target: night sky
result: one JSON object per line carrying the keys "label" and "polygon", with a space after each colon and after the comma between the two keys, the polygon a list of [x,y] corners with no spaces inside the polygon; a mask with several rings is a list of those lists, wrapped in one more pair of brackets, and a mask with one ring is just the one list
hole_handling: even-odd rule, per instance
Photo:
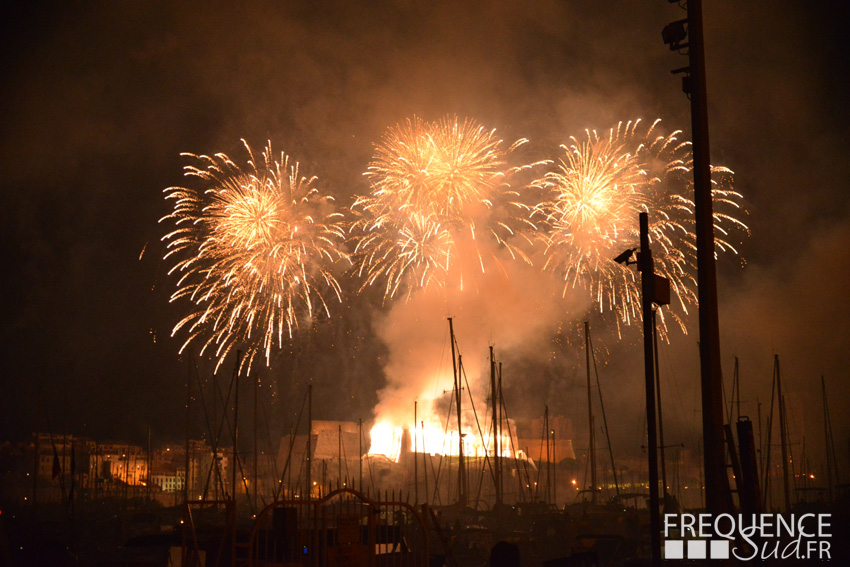
{"label": "night sky", "polygon": [[[170,333],[184,307],[167,303],[176,281],[166,275],[159,219],[170,211],[162,190],[183,183],[183,153],[242,155],[242,137],[257,149],[268,141],[294,157],[343,208],[370,189],[363,174],[383,130],[415,114],[431,121],[449,115],[473,118],[508,140],[529,137],[532,150],[546,155],[587,128],[605,130],[621,120],[661,118],[666,129],[690,130],[690,106],[671,70],[688,63],[662,43],[660,30],[685,12],[663,0],[586,2],[299,2],[228,4],[153,2],[68,3],[0,2],[2,95],[0,127],[3,293],[0,438],[18,440],[48,428],[106,439],[144,440],[150,423],[156,440],[181,439],[187,365]],[[848,69],[843,45],[850,12],[845,3],[743,2],[709,1],[704,8],[712,162],[733,169],[752,235],[739,242],[740,257],[722,256],[718,268],[723,363],[728,385],[734,356],[739,356],[745,412],[755,417],[755,400],[768,404],[774,354],[780,354],[785,389],[802,409],[812,455],[823,449],[819,378],[826,376],[837,444],[845,460],[850,441],[850,371],[847,342],[850,332],[850,193],[846,168],[850,137],[844,82]],[[376,297],[351,293],[335,311],[333,320],[275,356],[273,369],[260,372],[279,401],[275,423],[288,428],[290,400],[299,399],[306,379],[316,384],[319,419],[370,419],[388,350],[372,327],[389,308]],[[661,358],[670,381],[672,434],[684,438],[697,422],[696,318],[687,337],[675,328]],[[607,341],[612,413],[623,420],[611,428],[634,431],[641,391],[639,329],[631,329],[620,343]],[[538,410],[533,396],[544,392],[565,413],[579,410],[582,391],[562,372],[577,361],[536,369],[523,388],[513,387],[517,407],[530,414]],[[200,371],[207,376],[213,365],[200,360]]]}

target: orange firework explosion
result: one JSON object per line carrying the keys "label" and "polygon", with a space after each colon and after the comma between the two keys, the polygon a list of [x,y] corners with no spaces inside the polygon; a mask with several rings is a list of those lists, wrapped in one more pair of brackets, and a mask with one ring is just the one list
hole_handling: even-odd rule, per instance
{"label": "orange firework explosion", "polygon": [[[509,238],[531,226],[528,217],[529,207],[518,201],[518,193],[510,188],[510,176],[527,167],[508,167],[507,157],[527,140],[521,139],[505,149],[493,130],[488,131],[470,119],[459,123],[458,118],[446,118],[438,122],[425,122],[415,117],[386,131],[365,174],[371,182],[372,190],[369,195],[357,199],[351,209],[359,218],[353,226],[360,275],[365,277],[364,287],[383,279],[385,297],[391,298],[403,287],[409,292],[430,284],[443,285],[450,268],[456,263],[460,241],[475,243],[480,226],[513,255],[527,259],[524,254],[508,242]],[[473,244],[480,266],[484,268],[481,248]]]}
{"label": "orange firework explosion", "polygon": [[171,187],[165,190],[167,199],[174,202],[174,211],[161,220],[172,220],[177,228],[163,237],[169,250],[164,259],[174,258],[175,262],[169,273],[179,273],[180,279],[170,301],[187,300],[192,304],[192,312],[175,326],[173,335],[186,326],[189,335],[181,350],[194,340],[205,340],[200,353],[212,348],[219,365],[235,345],[246,349],[242,365],[249,370],[257,352],[264,352],[268,363],[272,347],[291,337],[300,320],[311,318],[318,311],[329,313],[324,294],[329,292],[340,299],[340,288],[329,267],[347,256],[340,248],[345,237],[340,215],[331,211],[331,198],[321,196],[315,186],[316,178],[299,177],[298,165],[283,154],[276,160],[269,143],[258,164],[244,139],[249,159],[245,171],[222,153],[211,157],[184,154],[202,163],[200,167],[186,166],[186,176],[201,179],[202,189]]}
{"label": "orange firework explosion", "polygon": [[[677,131],[665,136],[655,134],[658,119],[642,132],[641,120],[619,124],[604,136],[588,131],[586,139],[561,147],[564,152],[553,170],[533,183],[546,191],[546,199],[535,208],[534,214],[542,218],[546,229],[540,234],[545,246],[545,269],[559,273],[564,280],[564,291],[579,286],[589,290],[595,307],[600,311],[611,310],[619,314],[618,321],[628,324],[639,317],[640,294],[637,276],[632,269],[611,261],[615,256],[639,241],[638,213],[650,212],[650,239],[653,246],[656,272],[671,280],[671,290],[683,312],[697,300],[694,290],[695,237],[693,233],[693,201],[683,195],[692,185],[690,175],[692,164],[690,144],[679,140]],[[712,187],[717,250],[736,250],[725,238],[730,229],[748,228],[725,210],[738,209],[741,195],[730,189],[732,171],[715,166]],[[683,321],[674,311],[667,311],[684,328]]]}

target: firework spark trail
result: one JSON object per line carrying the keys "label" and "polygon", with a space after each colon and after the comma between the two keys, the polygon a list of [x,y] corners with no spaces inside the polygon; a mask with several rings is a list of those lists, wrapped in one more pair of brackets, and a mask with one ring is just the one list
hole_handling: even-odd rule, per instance
{"label": "firework spark trail", "polygon": [[484,252],[478,244],[478,233],[484,231],[513,256],[528,260],[527,256],[510,242],[515,235],[521,235],[533,227],[528,219],[529,206],[520,201],[519,193],[511,188],[510,181],[512,175],[531,166],[508,167],[507,157],[528,140],[521,139],[505,149],[493,130],[488,131],[473,121],[448,117],[436,122],[428,122],[414,117],[386,131],[365,174],[373,187],[371,193],[356,200],[351,211],[360,218],[352,225],[359,275],[364,278],[363,288],[384,280],[384,298],[391,298],[404,288],[409,295],[414,290],[431,285],[443,286],[452,267],[457,265],[459,252],[465,243],[471,243],[480,268],[484,270]]}
{"label": "firework spark trail", "polygon": [[[542,219],[540,237],[545,246],[544,268],[560,274],[564,281],[564,294],[569,288],[582,287],[588,289],[596,310],[616,312],[618,326],[639,319],[640,294],[637,276],[631,268],[613,262],[612,258],[638,241],[638,212],[650,212],[650,239],[653,245],[656,272],[670,280],[672,293],[683,313],[696,302],[694,271],[696,246],[693,231],[693,201],[683,195],[692,188],[690,143],[678,140],[678,131],[665,136],[655,134],[658,119],[645,129],[638,120],[619,124],[602,136],[589,130],[583,142],[572,138],[572,144],[561,146],[563,152],[554,169],[532,184],[545,191],[547,197],[534,208],[533,215]],[[712,191],[715,207],[714,218],[717,250],[737,252],[727,238],[732,230],[748,230],[731,212],[740,208],[741,195],[731,189],[732,171],[715,166]],[[664,315],[665,311],[684,329],[684,322],[674,310],[661,310],[661,328],[665,331]]]}
{"label": "firework spark trail", "polygon": [[192,304],[192,312],[175,325],[172,336],[185,327],[189,335],[181,348],[181,352],[194,340],[203,340],[201,354],[210,349],[217,359],[216,370],[235,345],[245,349],[242,366],[249,371],[256,355],[264,351],[267,365],[272,349],[292,337],[300,322],[320,312],[329,313],[325,297],[328,292],[340,300],[340,287],[331,270],[334,263],[347,257],[341,246],[345,237],[341,215],[332,211],[331,198],[319,195],[315,178],[299,177],[299,166],[282,153],[277,160],[269,143],[258,163],[247,143],[243,140],[249,159],[244,170],[223,153],[210,156],[185,155],[200,162],[200,166],[186,165],[186,176],[199,179],[202,188],[170,187],[165,190],[167,200],[173,201],[174,211],[159,221],[173,221],[175,228],[163,237],[168,249],[165,259],[175,261],[168,274],[177,273],[181,275],[170,301],[185,300]]}

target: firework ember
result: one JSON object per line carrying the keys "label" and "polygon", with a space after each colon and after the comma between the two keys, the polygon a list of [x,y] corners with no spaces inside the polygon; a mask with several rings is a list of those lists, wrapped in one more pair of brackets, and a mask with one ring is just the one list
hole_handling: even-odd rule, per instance
{"label": "firework ember", "polygon": [[[650,233],[656,272],[670,280],[672,293],[683,313],[696,302],[694,272],[696,246],[693,231],[693,201],[684,194],[692,189],[690,143],[678,140],[678,131],[665,136],[656,134],[657,120],[646,129],[639,120],[620,124],[603,136],[589,130],[583,142],[572,137],[572,144],[561,146],[563,152],[554,169],[533,184],[545,190],[547,197],[533,210],[545,226],[540,238],[546,243],[544,268],[559,274],[564,279],[564,294],[570,288],[585,287],[599,311],[615,311],[619,325],[639,319],[640,298],[637,277],[633,269],[613,262],[612,258],[639,241],[638,213],[650,212]],[[731,189],[732,171],[715,167],[713,173],[714,218],[717,250],[736,252],[726,238],[731,229],[748,229],[729,212],[739,209],[740,194]],[[666,311],[683,327],[683,322],[675,311]],[[660,324],[665,329],[662,310]]]}
{"label": "firework ember", "polygon": [[509,242],[510,238],[531,226],[528,220],[529,207],[520,202],[518,193],[510,187],[511,175],[529,166],[509,167],[506,159],[527,140],[521,139],[505,149],[493,130],[487,130],[470,119],[462,122],[455,118],[446,118],[438,122],[426,122],[415,117],[386,131],[365,174],[371,182],[372,190],[369,195],[357,199],[351,209],[359,218],[353,227],[359,271],[366,287],[382,281],[385,297],[391,298],[403,289],[409,292],[432,284],[444,285],[450,270],[457,265],[460,250],[472,250],[482,271],[485,267],[484,253],[478,243],[479,233],[484,232],[515,256],[528,258]]}
{"label": "firework ember", "polygon": [[181,275],[170,301],[183,300],[191,303],[191,313],[174,326],[173,334],[185,328],[188,336],[180,352],[193,341],[202,341],[201,354],[209,350],[217,359],[219,365],[234,347],[245,348],[242,366],[249,370],[256,355],[263,351],[268,365],[271,350],[290,338],[301,322],[319,313],[328,314],[327,294],[340,299],[340,287],[330,269],[334,263],[346,257],[341,248],[344,236],[340,214],[333,212],[330,198],[319,195],[315,178],[299,177],[299,166],[283,154],[276,158],[269,143],[258,163],[247,143],[242,140],[248,155],[247,168],[241,168],[225,155],[203,156],[185,154],[201,164],[186,166],[186,176],[200,180],[199,188],[171,187],[165,190],[166,198],[174,202],[174,211],[161,220],[173,221],[175,228],[163,237],[169,250],[164,258],[175,260],[170,272]]}

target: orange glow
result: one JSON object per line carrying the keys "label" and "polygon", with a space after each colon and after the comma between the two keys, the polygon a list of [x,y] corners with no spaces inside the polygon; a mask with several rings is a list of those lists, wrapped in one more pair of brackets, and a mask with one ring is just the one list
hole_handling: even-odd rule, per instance
{"label": "orange glow", "polygon": [[[411,452],[426,453],[432,455],[455,456],[459,455],[459,442],[457,429],[448,429],[436,419],[423,420],[415,429],[415,439],[410,426],[406,427],[393,426],[387,422],[379,422],[371,430],[371,445],[368,454],[383,455],[397,463],[401,453],[403,436],[407,434]],[[463,451],[464,455],[470,457],[482,457],[495,454],[493,434],[487,433],[481,436],[470,428],[464,427],[462,431]],[[502,434],[499,448],[501,457],[515,457],[508,434]]]}
{"label": "orange glow", "polygon": [[398,461],[400,455],[403,430],[401,428],[392,426],[387,423],[377,423],[372,429],[370,433],[371,443],[369,454],[376,455],[383,455],[394,461]]}

